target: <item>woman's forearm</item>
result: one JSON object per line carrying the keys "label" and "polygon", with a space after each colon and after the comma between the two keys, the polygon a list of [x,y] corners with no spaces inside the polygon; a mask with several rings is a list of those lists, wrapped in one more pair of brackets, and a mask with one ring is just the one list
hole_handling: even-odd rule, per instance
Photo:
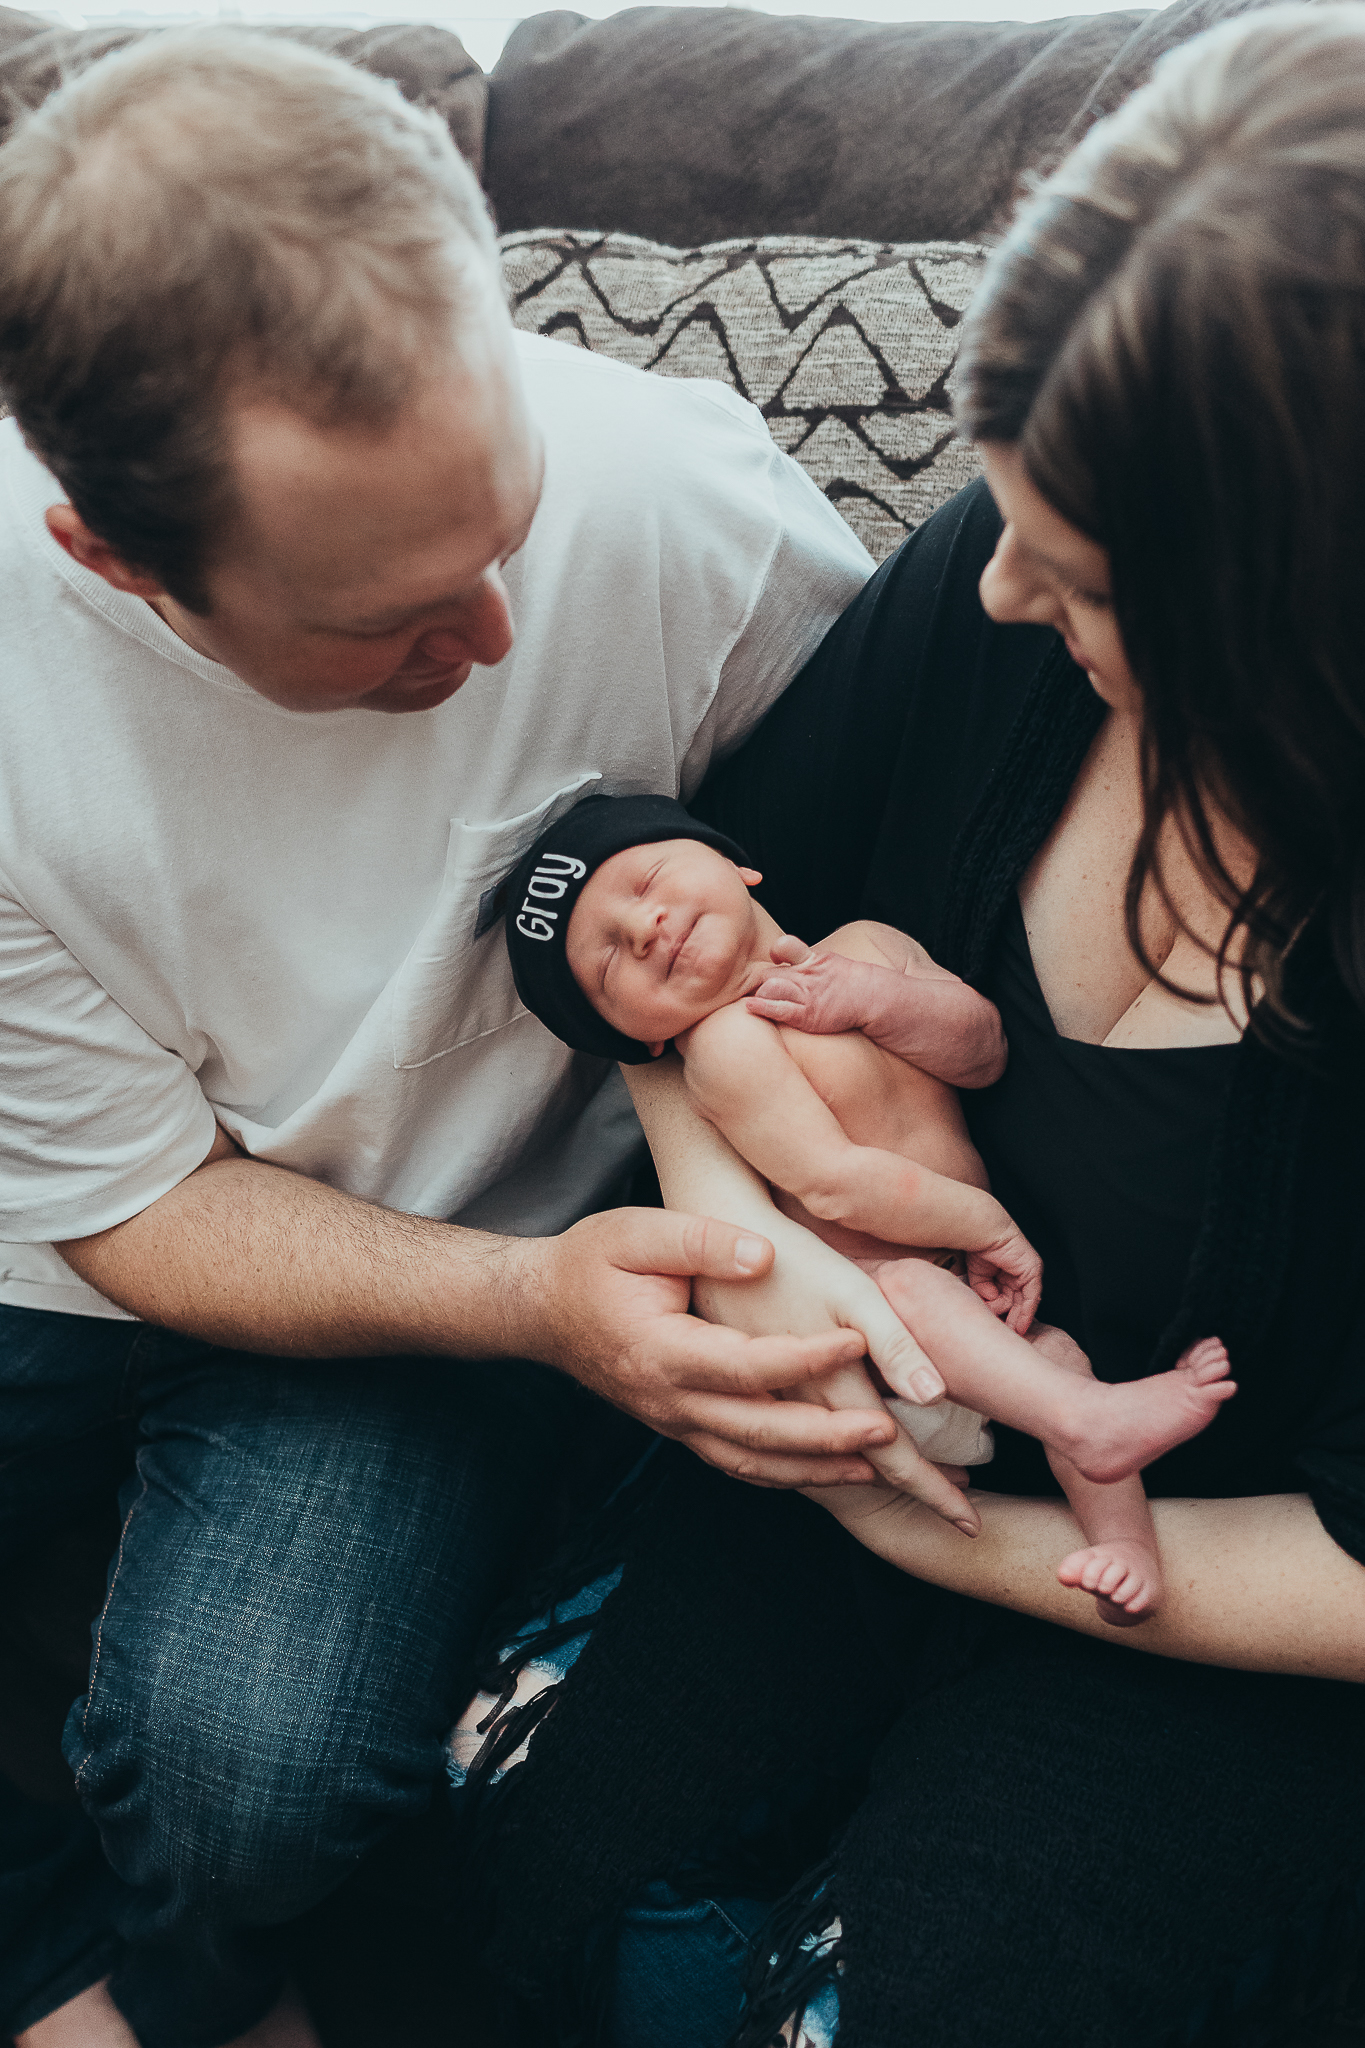
{"label": "woman's forearm", "polygon": [[1365,1568],[1339,1547],[1323,1528],[1306,1494],[1227,1500],[1156,1500],[1152,1504],[1166,1580],[1166,1598],[1158,1615],[1135,1629],[1114,1629],[1099,1618],[1093,1598],[1060,1586],[1056,1568],[1080,1537],[1066,1503],[973,1492],[971,1497],[981,1516],[981,1534],[972,1541],[888,1488],[824,1489],[816,1497],[868,1548],[921,1579],[1133,1649],[1207,1664],[1365,1682]]}
{"label": "woman's forearm", "polygon": [[753,1226],[770,1236],[769,1223],[776,1213],[766,1182],[737,1153],[714,1126],[698,1114],[688,1095],[681,1059],[673,1053],[649,1064],[621,1069],[654,1160],[666,1207]]}

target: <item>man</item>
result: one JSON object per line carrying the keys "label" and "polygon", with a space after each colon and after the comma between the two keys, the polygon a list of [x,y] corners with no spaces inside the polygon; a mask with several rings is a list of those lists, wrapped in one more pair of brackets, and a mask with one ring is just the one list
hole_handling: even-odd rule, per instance
{"label": "man", "polygon": [[866,1474],[859,1448],[890,1435],[887,1419],[770,1398],[863,1351],[856,1333],[751,1340],[687,1316],[689,1279],[761,1276],[772,1249],[720,1223],[607,1206],[638,1138],[614,1072],[566,1052],[517,1003],[498,923],[497,886],[548,820],[591,788],[693,793],[712,759],[748,732],[867,575],[867,556],[749,408],[720,387],[657,381],[556,344],[511,336],[480,194],[439,123],[356,71],[290,45],[210,30],[148,40],[66,85],[0,152],[0,379],[16,419],[0,429],[0,544],[6,595],[0,713],[0,1537],[13,1552],[118,1484],[123,1530],[65,1748],[84,1812],[38,1811],[4,1791],[0,2022],[28,2047],[307,2042],[307,2021],[283,2007],[275,1929],[340,1880],[369,1843],[427,1799],[501,1557],[550,1469],[576,1379],[740,1475],[786,1485]]}

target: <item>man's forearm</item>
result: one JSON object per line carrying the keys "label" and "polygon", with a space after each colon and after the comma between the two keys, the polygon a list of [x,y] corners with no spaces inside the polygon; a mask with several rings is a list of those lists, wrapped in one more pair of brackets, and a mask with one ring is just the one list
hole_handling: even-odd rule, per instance
{"label": "man's forearm", "polygon": [[350,1356],[524,1357],[552,1365],[735,1476],[783,1486],[849,1482],[869,1473],[860,1452],[891,1440],[895,1426],[883,1412],[840,1413],[794,1397],[807,1383],[857,1362],[862,1342],[837,1326],[808,1336],[747,1336],[707,1325],[688,1312],[693,1279],[754,1284],[772,1265],[772,1246],[746,1230],[694,1216],[628,1208],[587,1217],[552,1238],[501,1238],[375,1207],[314,1181],[243,1156],[222,1136],[205,1164],[141,1214],[109,1230],[59,1247],[75,1271],[111,1299],[145,1320],[234,1349],[322,1360]]}
{"label": "man's forearm", "polygon": [[466,1356],[526,1355],[527,1244],[378,1208],[317,1182],[260,1161],[211,1155],[211,1160],[139,1215],[107,1231],[58,1247],[75,1271],[103,1294],[143,1320],[238,1349],[283,1356],[328,1357],[421,1353]]}
{"label": "man's forearm", "polygon": [[1100,1619],[1093,1600],[1056,1582],[1057,1565],[1081,1539],[1066,1503],[973,1492],[983,1528],[969,1541],[922,1509],[877,1487],[814,1493],[866,1546],[913,1575],[955,1591],[1048,1620],[1119,1646],[1196,1662],[1365,1682],[1365,1570],[1324,1531],[1307,1496],[1289,1495],[1230,1500],[1159,1500],[1151,1502],[1168,1589],[1161,1612],[1138,1628],[1116,1630]]}

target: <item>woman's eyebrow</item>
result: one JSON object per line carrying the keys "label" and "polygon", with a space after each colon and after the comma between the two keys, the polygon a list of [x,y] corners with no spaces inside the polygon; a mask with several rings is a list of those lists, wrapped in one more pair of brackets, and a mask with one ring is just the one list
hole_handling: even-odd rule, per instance
{"label": "woman's eyebrow", "polygon": [[1028,551],[1039,564],[1048,569],[1071,588],[1096,591],[1102,588],[1107,593],[1109,586],[1109,579],[1107,575],[1097,579],[1079,572],[1074,565],[1068,565],[1031,545]]}

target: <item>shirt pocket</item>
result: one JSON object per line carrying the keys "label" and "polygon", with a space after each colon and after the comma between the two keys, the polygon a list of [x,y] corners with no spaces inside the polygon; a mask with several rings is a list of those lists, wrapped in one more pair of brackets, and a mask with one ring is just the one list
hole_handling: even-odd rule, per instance
{"label": "shirt pocket", "polygon": [[393,1065],[396,1070],[416,1069],[483,1038],[528,1013],[516,993],[501,916],[491,917],[492,894],[542,831],[601,782],[599,771],[587,771],[531,808],[511,818],[486,823],[452,818],[447,856],[438,899],[393,981],[391,1006]]}

